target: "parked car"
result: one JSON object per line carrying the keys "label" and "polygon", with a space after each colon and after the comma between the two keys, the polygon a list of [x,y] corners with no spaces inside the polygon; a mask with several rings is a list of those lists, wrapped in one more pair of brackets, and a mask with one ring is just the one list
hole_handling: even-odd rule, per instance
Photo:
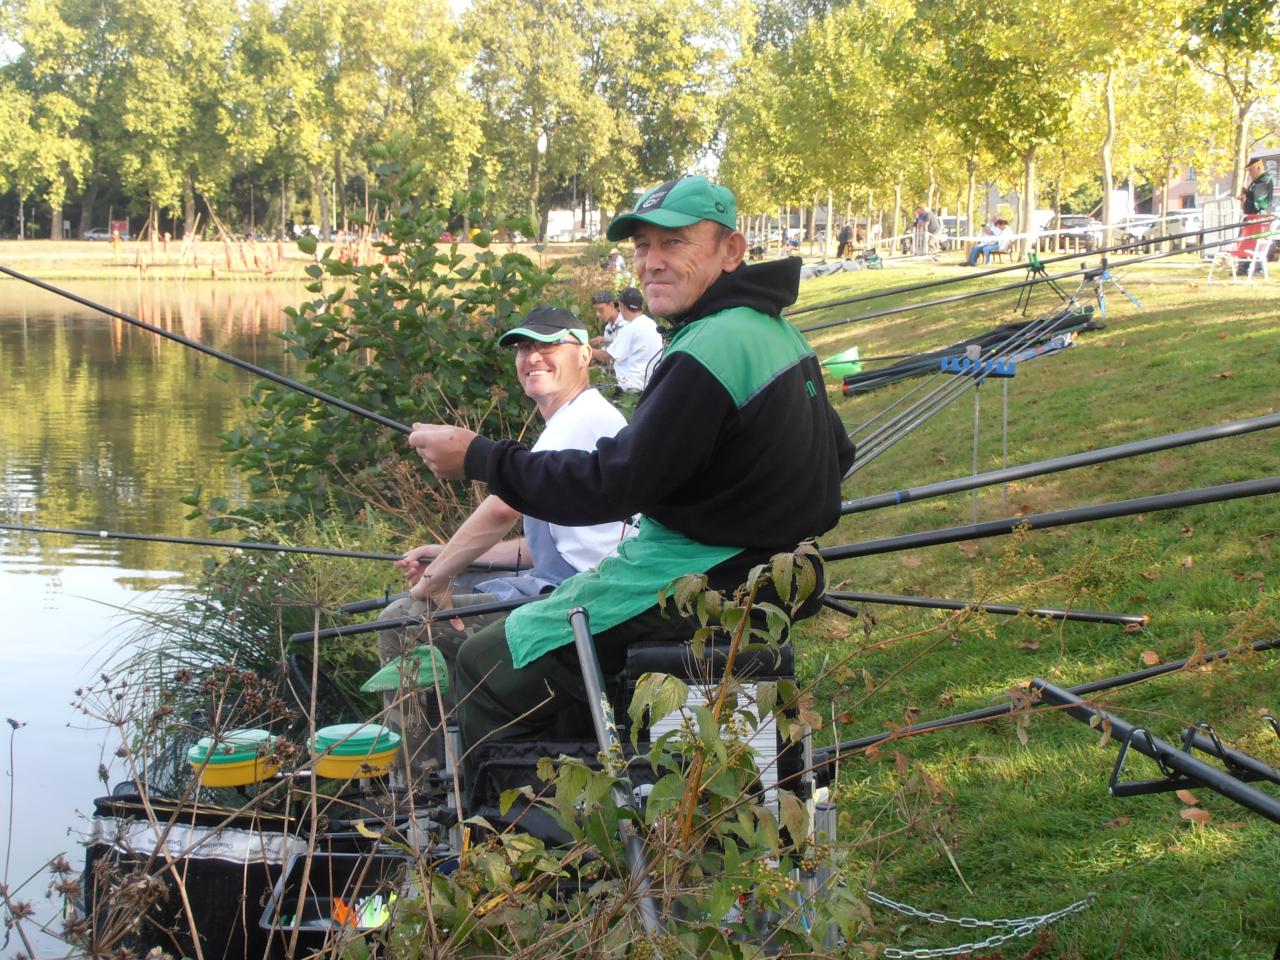
{"label": "parked car", "polygon": [[1081,214],[1062,214],[1051,221],[1048,229],[1055,232],[1056,246],[1079,250],[1091,250],[1100,246],[1104,231],[1102,223],[1087,215]]}
{"label": "parked car", "polygon": [[[1160,218],[1147,214],[1135,214],[1122,220],[1119,225],[1118,236],[1121,243],[1142,243],[1149,240],[1160,224]],[[1149,248],[1150,244],[1146,243],[1144,248]]]}
{"label": "parked car", "polygon": [[[82,234],[82,239],[90,241],[105,241],[111,239],[111,232],[105,228],[91,228]],[[126,236],[121,239],[128,239]]]}

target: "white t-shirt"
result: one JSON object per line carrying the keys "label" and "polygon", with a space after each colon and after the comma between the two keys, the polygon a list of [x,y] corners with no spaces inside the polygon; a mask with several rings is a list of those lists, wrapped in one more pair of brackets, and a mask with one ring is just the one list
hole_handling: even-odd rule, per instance
{"label": "white t-shirt", "polygon": [[[593,388],[588,388],[551,416],[540,436],[531,448],[534,452],[570,449],[593,452],[600,438],[614,436],[627,424],[624,416]],[[624,537],[637,533],[635,526],[619,522],[588,526],[564,526],[548,524],[558,551],[565,561],[579,571],[593,569],[606,556],[614,552]]]}
{"label": "white t-shirt", "polygon": [[613,359],[614,372],[619,385],[625,390],[638,392],[643,390],[656,363],[656,358],[661,355],[663,348],[661,336],[657,330],[655,321],[646,315],[641,314],[621,326],[606,350]]}

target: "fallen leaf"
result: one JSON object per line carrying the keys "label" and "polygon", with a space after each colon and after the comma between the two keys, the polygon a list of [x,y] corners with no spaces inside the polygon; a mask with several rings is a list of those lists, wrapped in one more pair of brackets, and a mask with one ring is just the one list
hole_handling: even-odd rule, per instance
{"label": "fallen leaf", "polygon": [[1141,632],[1145,629],[1145,624],[1136,622],[1127,624],[1123,627],[1123,632],[1128,633],[1134,633]]}
{"label": "fallen leaf", "polygon": [[1194,561],[1192,556],[1188,555],[1183,558],[1181,562],[1181,566],[1186,569],[1191,569],[1194,565]]}
{"label": "fallen leaf", "polygon": [[973,557],[978,554],[980,547],[979,543],[975,541],[963,541],[957,544],[959,550],[967,557]]}
{"label": "fallen leaf", "polygon": [[1231,370],[1227,370],[1221,372],[1216,375],[1216,378],[1221,379],[1225,379],[1233,377],[1233,373]]}
{"label": "fallen leaf", "polygon": [[1226,332],[1219,332],[1216,336],[1217,339],[1226,339],[1228,335]]}
{"label": "fallen leaf", "polygon": [[1143,663],[1149,666],[1153,666],[1159,664],[1161,660],[1160,656],[1153,650],[1148,649],[1142,652],[1141,657]]}
{"label": "fallen leaf", "polygon": [[1120,341],[1119,346],[1122,348],[1127,347],[1127,339],[1124,339]]}
{"label": "fallen leaf", "polygon": [[1027,650],[1039,650],[1040,646],[1039,642],[1031,640],[1032,641],[1021,641],[1016,644],[1016,649]]}
{"label": "fallen leaf", "polygon": [[1207,810],[1197,807],[1187,807],[1180,810],[1180,815],[1183,819],[1201,823],[1207,823],[1212,818],[1212,814]]}
{"label": "fallen leaf", "polygon": [[1167,848],[1168,852],[1177,853],[1187,853],[1187,848],[1179,844],[1174,844]]}
{"label": "fallen leaf", "polygon": [[1221,823],[1220,828],[1234,830],[1243,829],[1246,824],[1242,821],[1230,821]]}
{"label": "fallen leaf", "polygon": [[1180,535],[1184,538],[1188,538],[1194,535],[1195,527],[1189,524],[1183,524],[1180,529]]}
{"label": "fallen leaf", "polygon": [[1161,574],[1156,570],[1146,570],[1140,572],[1140,576],[1147,581],[1155,581],[1161,579]]}
{"label": "fallen leaf", "polygon": [[1145,522],[1145,514],[1140,513],[1135,516],[1135,522]]}
{"label": "fallen leaf", "polygon": [[1130,817],[1121,815],[1111,820],[1104,824],[1103,829],[1109,829],[1128,825],[1132,822]]}
{"label": "fallen leaf", "polygon": [[1190,791],[1185,789],[1181,789],[1175,792],[1176,797],[1184,803],[1190,806],[1199,806],[1198,798]]}
{"label": "fallen leaf", "polygon": [[954,696],[948,693],[943,693],[937,699],[937,703],[941,706],[948,707],[954,705]]}
{"label": "fallen leaf", "polygon": [[901,563],[905,566],[912,568],[920,567],[922,561],[921,557],[907,556],[901,557]]}

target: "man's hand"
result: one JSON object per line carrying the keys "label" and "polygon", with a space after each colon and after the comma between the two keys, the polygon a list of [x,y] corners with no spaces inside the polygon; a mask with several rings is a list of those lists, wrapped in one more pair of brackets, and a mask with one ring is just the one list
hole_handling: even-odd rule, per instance
{"label": "man's hand", "polygon": [[420,560],[434,560],[438,555],[443,547],[432,544],[417,547],[405,553],[403,557],[395,561],[395,565],[402,569],[411,586],[417,584],[422,576],[425,566]]}
{"label": "man's hand", "polygon": [[[453,603],[451,595],[451,577],[432,577],[429,565],[408,593],[415,600],[428,602],[431,612],[451,608]],[[463,620],[454,617],[450,622],[454,628],[460,630],[464,629]]]}
{"label": "man's hand", "polygon": [[463,469],[466,450],[476,435],[472,430],[436,424],[415,423],[413,431],[409,437],[409,442],[433,473],[439,477],[449,479],[464,479]]}

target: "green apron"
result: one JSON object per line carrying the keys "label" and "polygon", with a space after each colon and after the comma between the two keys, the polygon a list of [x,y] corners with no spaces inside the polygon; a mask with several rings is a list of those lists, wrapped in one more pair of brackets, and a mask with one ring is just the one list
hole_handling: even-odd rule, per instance
{"label": "green apron", "polygon": [[741,547],[707,545],[692,540],[647,517],[642,517],[638,535],[624,540],[615,554],[606,557],[597,569],[580,573],[567,579],[546,599],[514,609],[505,623],[506,636],[514,667],[520,668],[551,651],[573,643],[573,634],[567,620],[568,612],[579,605],[587,609],[593,634],[613,628],[657,604],[659,591],[682,575],[703,573],[743,551]]}

